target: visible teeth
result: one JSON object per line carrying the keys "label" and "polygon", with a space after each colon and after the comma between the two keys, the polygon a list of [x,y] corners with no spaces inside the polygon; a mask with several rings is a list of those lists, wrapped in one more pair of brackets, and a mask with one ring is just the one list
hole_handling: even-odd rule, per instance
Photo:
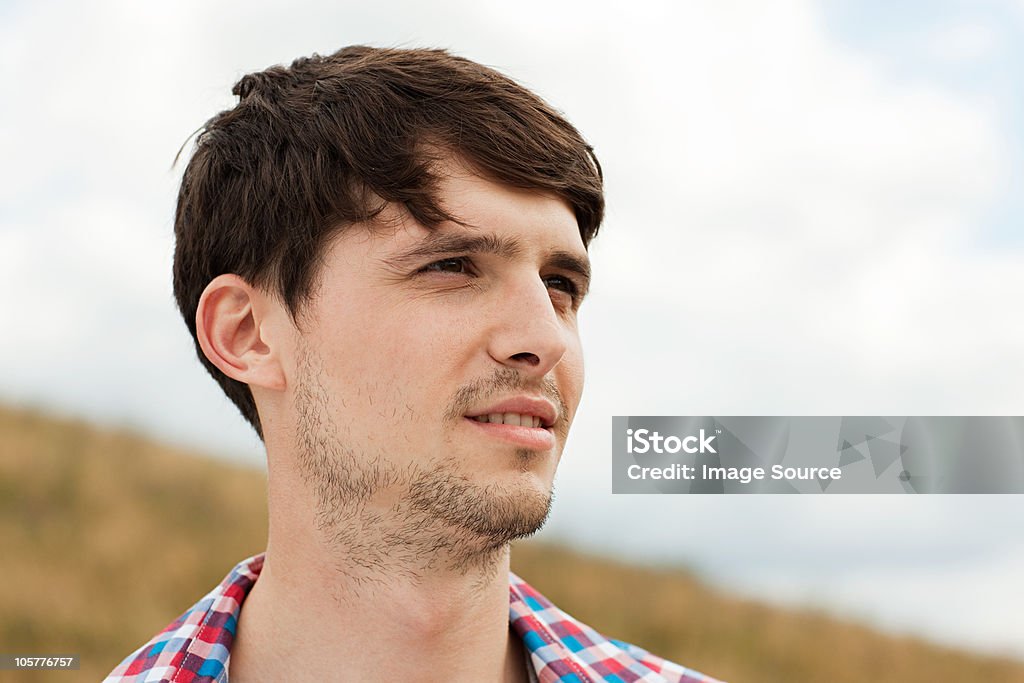
{"label": "visible teeth", "polygon": [[497,414],[481,415],[471,418],[479,422],[510,425],[514,426],[541,427],[542,423],[541,417],[511,413]]}

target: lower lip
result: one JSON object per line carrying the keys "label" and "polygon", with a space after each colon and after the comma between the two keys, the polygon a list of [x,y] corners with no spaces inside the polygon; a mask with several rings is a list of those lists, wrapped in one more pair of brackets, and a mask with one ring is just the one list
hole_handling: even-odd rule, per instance
{"label": "lower lip", "polygon": [[551,430],[541,427],[528,427],[478,421],[468,417],[464,419],[471,425],[486,435],[506,441],[526,449],[542,451],[552,449],[555,445],[555,437]]}

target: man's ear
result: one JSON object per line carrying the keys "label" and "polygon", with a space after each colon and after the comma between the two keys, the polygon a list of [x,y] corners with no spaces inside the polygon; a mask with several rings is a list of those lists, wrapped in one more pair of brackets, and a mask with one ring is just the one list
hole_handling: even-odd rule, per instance
{"label": "man's ear", "polygon": [[285,374],[280,362],[280,351],[272,340],[265,339],[261,316],[267,309],[268,297],[236,274],[223,274],[212,280],[201,295],[196,316],[197,339],[206,358],[227,376],[248,385],[282,391],[286,385]]}

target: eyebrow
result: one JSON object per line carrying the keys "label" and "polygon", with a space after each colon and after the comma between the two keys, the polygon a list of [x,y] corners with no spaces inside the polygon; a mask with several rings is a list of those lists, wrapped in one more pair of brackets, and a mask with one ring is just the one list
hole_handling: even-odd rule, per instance
{"label": "eyebrow", "polygon": [[[491,254],[510,260],[522,255],[525,250],[522,243],[518,238],[493,234],[473,234],[433,231],[431,235],[418,244],[387,259],[389,263],[395,266],[404,266],[413,265],[429,258],[461,253],[468,254]],[[583,279],[583,295],[588,290],[591,277],[590,259],[569,251],[557,249],[546,253],[545,265],[572,273]]]}
{"label": "eyebrow", "polygon": [[387,259],[395,263],[415,262],[427,258],[456,252],[471,253],[487,253],[510,259],[520,256],[524,250],[522,244],[517,238],[488,234],[465,234],[448,232],[442,233],[435,230],[426,239],[409,249]]}

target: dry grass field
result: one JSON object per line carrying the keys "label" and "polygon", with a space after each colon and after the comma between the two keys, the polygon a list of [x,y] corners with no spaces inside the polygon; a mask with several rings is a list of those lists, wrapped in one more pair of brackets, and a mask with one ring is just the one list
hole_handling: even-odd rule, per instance
{"label": "dry grass field", "polygon": [[[0,681],[97,681],[125,656],[214,586],[238,560],[261,550],[266,528],[263,473],[176,450],[129,433],[101,430],[79,422],[51,418],[27,410],[0,409],[0,653],[80,653],[83,667],[79,672],[0,672]],[[565,610],[611,636],[640,644],[655,652],[736,683],[974,681],[1024,683],[1024,663],[974,656],[909,639],[892,637],[815,613],[786,610],[719,594],[682,571],[651,570],[580,555],[566,550],[527,542],[516,545],[513,568]]]}

